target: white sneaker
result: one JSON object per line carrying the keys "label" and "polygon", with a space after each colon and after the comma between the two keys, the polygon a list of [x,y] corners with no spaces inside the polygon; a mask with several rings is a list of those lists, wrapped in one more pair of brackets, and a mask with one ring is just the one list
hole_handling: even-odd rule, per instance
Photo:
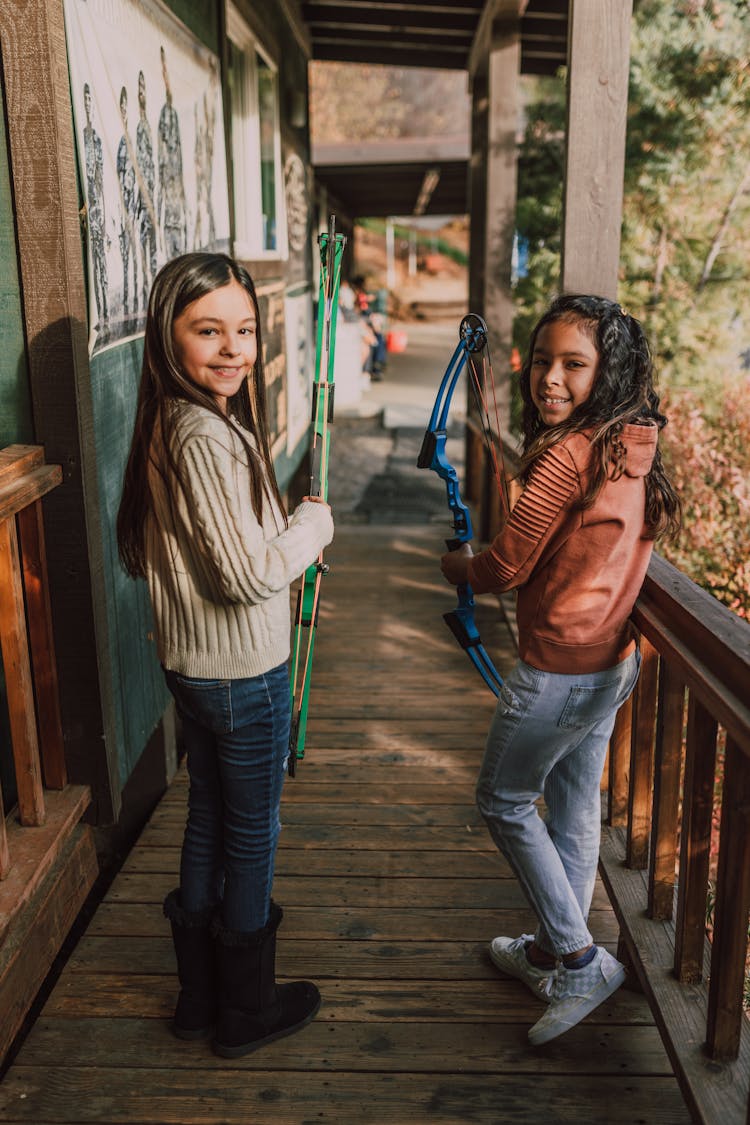
{"label": "white sneaker", "polygon": [[601,947],[597,947],[596,955],[590,963],[581,969],[573,970],[561,963],[551,992],[549,1008],[528,1033],[529,1041],[534,1045],[541,1045],[559,1036],[577,1024],[619,988],[624,981],[626,972],[625,967]]}
{"label": "white sneaker", "polygon": [[555,967],[540,968],[531,964],[526,955],[526,945],[533,940],[533,935],[523,934],[519,938],[495,937],[489,947],[489,954],[496,967],[506,974],[523,981],[534,995],[549,1003],[551,989],[556,977]]}

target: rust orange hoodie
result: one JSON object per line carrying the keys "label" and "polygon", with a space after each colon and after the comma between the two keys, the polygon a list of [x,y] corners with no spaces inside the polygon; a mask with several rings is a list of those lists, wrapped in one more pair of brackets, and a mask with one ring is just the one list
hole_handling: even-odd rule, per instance
{"label": "rust orange hoodie", "polygon": [[592,468],[592,447],[589,435],[581,430],[551,448],[536,462],[529,479],[506,524],[490,546],[470,560],[468,579],[476,593],[519,588],[517,613],[521,659],[539,670],[567,674],[601,671],[620,662],[634,649],[634,636],[629,617],[643,582],[653,547],[645,522],[645,478],[651,468],[659,437],[656,425],[629,424],[623,428],[622,441],[626,448],[625,470],[617,480],[607,480],[591,508],[582,510],[581,503]]}

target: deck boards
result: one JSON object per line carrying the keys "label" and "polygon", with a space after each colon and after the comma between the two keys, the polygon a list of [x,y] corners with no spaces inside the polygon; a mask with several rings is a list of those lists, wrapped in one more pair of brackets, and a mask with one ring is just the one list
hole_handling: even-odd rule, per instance
{"label": "deck boards", "polygon": [[[72,1123],[299,1125],[313,1122],[366,1125],[543,1123],[686,1125],[688,1116],[644,997],[624,988],[569,1034],[541,1049],[530,1049],[525,1035],[542,1008],[520,983],[502,979],[485,956],[490,937],[530,928],[532,918],[506,863],[497,853],[473,805],[473,787],[493,701],[439,619],[453,597],[435,574],[440,529],[343,526],[328,554],[333,573],[324,583],[306,757],[285,790],[274,896],[285,909],[277,957],[279,976],[305,975],[318,982],[324,999],[320,1015],[305,1031],[230,1064],[212,1055],[208,1045],[178,1042],[167,1029],[177,986],[172,949],[160,902],[176,882],[186,789],[183,773],[174,780],[74,951],[0,1090],[0,1121],[49,1125]],[[506,629],[490,603],[483,611],[482,631],[501,668],[507,668],[515,655]],[[614,917],[599,883],[590,920],[596,938],[614,949],[618,937]]]}

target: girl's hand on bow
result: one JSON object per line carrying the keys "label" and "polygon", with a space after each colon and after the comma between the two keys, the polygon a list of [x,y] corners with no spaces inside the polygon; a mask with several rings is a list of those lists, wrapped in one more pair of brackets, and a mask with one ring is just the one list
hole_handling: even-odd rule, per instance
{"label": "girl's hand on bow", "polygon": [[470,543],[464,543],[459,548],[444,555],[441,559],[441,571],[446,580],[451,584],[456,586],[465,584],[468,580],[468,573],[469,561],[474,554]]}
{"label": "girl's hand on bow", "polygon": [[318,496],[307,495],[302,498],[302,502],[312,502],[322,504],[330,508],[330,505],[322,497]]}

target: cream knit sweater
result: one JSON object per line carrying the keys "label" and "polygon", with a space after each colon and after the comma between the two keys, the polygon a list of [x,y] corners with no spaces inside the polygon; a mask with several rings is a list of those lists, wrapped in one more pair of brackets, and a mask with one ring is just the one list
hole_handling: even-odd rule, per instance
{"label": "cream knit sweater", "polygon": [[[155,505],[146,527],[147,576],[155,620],[158,656],[165,668],[190,677],[230,679],[257,676],[284,662],[290,654],[290,585],[333,539],[333,521],[328,507],[311,501],[300,504],[286,526],[275,504],[265,501],[262,527],[254,515],[250,499],[250,472],[243,446],[222,421],[203,408],[189,404],[178,405],[175,450],[186,486],[169,499],[161,476],[152,466],[149,476]],[[155,442],[154,455],[159,462],[159,447]]]}

